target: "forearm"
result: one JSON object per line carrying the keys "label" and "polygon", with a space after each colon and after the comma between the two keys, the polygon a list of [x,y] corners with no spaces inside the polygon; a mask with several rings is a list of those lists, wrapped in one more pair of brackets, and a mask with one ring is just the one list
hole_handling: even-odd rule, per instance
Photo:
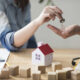
{"label": "forearm", "polygon": [[19,47],[21,46],[30,39],[30,38],[35,32],[39,27],[41,25],[36,18],[35,20],[34,20],[26,26],[25,27],[21,29],[16,32],[15,31],[14,38],[14,46]]}
{"label": "forearm", "polygon": [[[59,18],[59,16],[58,13],[62,14],[62,11],[58,8],[56,6],[48,6],[48,7],[45,7],[39,17],[26,26],[24,28],[16,32],[15,32],[15,34],[14,34],[14,46],[19,47],[22,46],[24,43],[27,42],[30,38],[35,32],[39,28],[40,25],[44,24],[46,22],[50,21],[52,19],[54,20],[55,19],[55,16],[57,16]],[[58,9],[56,10],[56,9]],[[57,14],[57,15],[56,15]]]}

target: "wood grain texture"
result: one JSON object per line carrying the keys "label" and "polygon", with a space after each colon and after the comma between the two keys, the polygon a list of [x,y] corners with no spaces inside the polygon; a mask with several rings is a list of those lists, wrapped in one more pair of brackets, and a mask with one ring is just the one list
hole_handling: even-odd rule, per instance
{"label": "wood grain texture", "polygon": [[[21,67],[27,67],[32,66],[31,61],[31,54],[34,49],[25,49],[23,50],[22,50],[18,52],[12,52],[9,57],[8,62],[10,65],[17,65],[17,64]],[[53,60],[53,62],[61,62],[64,68],[65,67],[71,67],[72,66],[71,63],[72,59],[76,57],[79,57],[80,55],[80,50],[60,50],[54,49],[54,52],[55,50],[53,57],[54,55]],[[19,76],[15,76],[17,77],[12,77],[12,79],[10,80],[33,80],[30,78],[26,78],[28,79],[24,78],[26,79],[22,78],[19,78]],[[42,80],[47,80],[47,74],[42,74],[41,77]],[[47,72],[52,71],[51,66],[51,65],[47,67]]]}

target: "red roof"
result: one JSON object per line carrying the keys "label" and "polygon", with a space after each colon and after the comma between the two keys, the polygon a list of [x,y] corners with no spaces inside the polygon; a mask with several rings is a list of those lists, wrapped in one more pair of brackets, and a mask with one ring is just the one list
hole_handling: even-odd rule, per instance
{"label": "red roof", "polygon": [[53,52],[54,52],[52,48],[47,44],[45,44],[39,47],[38,48],[42,51],[44,55],[47,55]]}

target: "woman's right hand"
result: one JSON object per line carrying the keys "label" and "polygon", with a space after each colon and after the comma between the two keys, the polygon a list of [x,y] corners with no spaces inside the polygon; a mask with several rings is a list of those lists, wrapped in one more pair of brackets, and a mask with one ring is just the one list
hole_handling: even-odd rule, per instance
{"label": "woman's right hand", "polygon": [[37,19],[40,24],[41,25],[45,23],[46,22],[50,21],[51,19],[54,20],[55,20],[56,15],[59,19],[63,18],[61,16],[63,12],[62,11],[62,10],[55,6],[48,6],[46,7],[45,7],[40,15]]}

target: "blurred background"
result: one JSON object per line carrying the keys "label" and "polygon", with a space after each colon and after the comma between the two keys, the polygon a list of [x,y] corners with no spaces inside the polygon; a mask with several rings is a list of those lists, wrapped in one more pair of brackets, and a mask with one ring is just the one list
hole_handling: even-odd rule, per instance
{"label": "blurred background", "polygon": [[[53,22],[54,21],[50,21],[50,22],[43,25],[39,28],[35,34],[37,41],[38,42],[43,41],[41,42],[48,43],[52,48],[63,49],[80,49],[80,36],[78,35],[71,37],[67,39],[63,39],[59,36],[58,36],[52,32],[52,31],[47,28],[47,24],[51,24],[57,26],[55,27],[61,28],[61,24],[60,24],[58,19],[57,19]],[[79,24],[80,26],[80,0],[53,0],[54,4],[57,6],[62,9],[64,14],[63,15],[66,20],[66,22],[64,24],[65,28],[66,27],[73,24]],[[44,0],[44,2],[40,4],[38,0],[31,0],[31,11],[32,15],[31,13],[32,17],[32,20],[39,16],[39,15],[45,6],[46,6],[47,0]]]}

